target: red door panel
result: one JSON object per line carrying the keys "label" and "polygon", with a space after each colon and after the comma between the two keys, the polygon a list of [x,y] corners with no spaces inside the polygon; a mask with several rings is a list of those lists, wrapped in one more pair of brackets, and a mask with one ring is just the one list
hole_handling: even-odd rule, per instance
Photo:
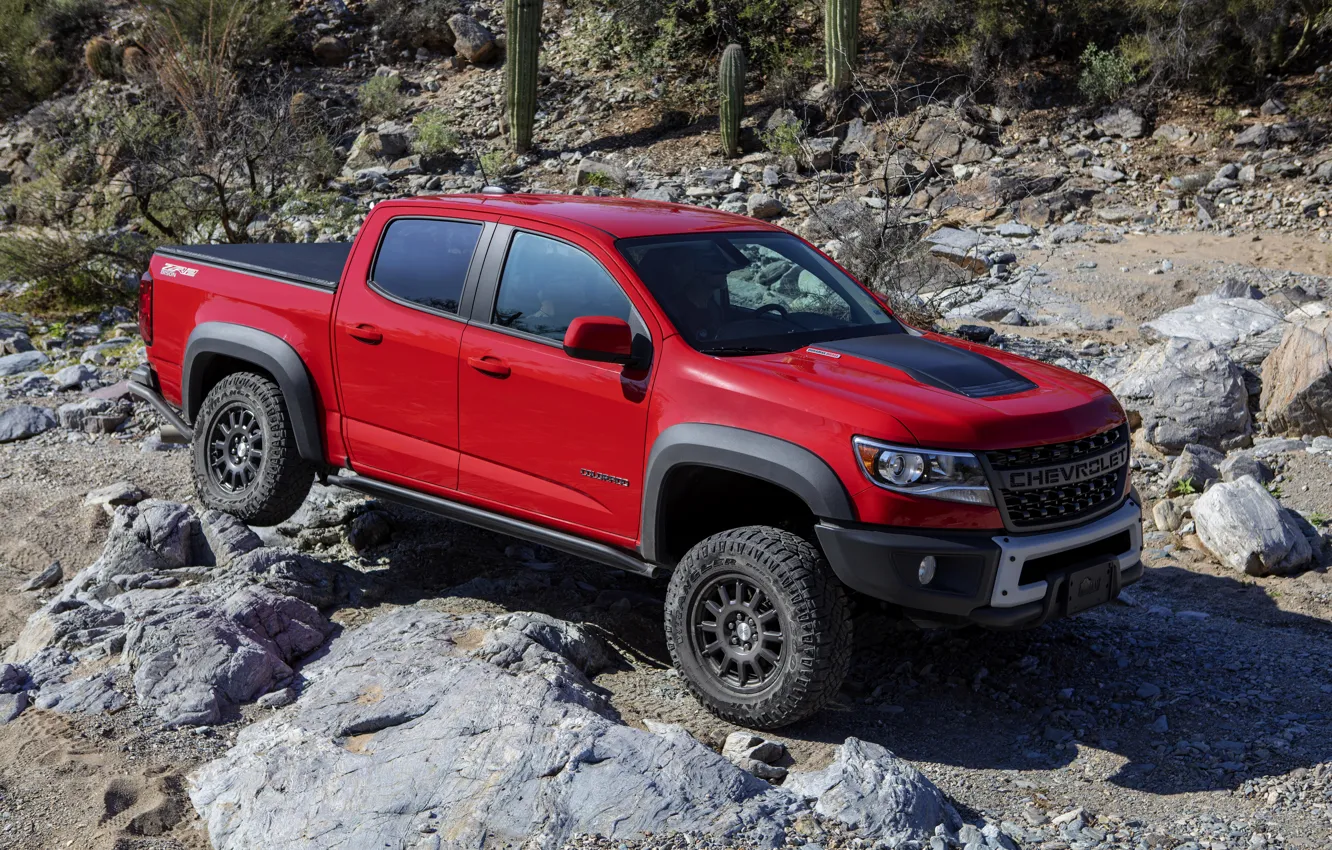
{"label": "red door panel", "polygon": [[638,537],[642,468],[647,416],[646,374],[626,372],[622,367],[572,359],[557,346],[475,325],[468,328],[463,339],[459,377],[460,445],[459,490],[478,498],[586,528],[589,536],[621,538],[621,542],[634,542]]}

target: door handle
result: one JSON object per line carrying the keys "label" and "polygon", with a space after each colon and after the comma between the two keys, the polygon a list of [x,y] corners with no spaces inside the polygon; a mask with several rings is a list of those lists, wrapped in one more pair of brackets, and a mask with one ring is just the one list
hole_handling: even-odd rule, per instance
{"label": "door handle", "polygon": [[375,326],[365,323],[348,327],[347,331],[349,335],[358,340],[371,344],[379,344],[383,339],[383,333]]}
{"label": "door handle", "polygon": [[511,368],[502,360],[488,356],[480,357],[474,356],[468,358],[468,362],[471,367],[481,372],[500,378],[508,377],[511,373]]}

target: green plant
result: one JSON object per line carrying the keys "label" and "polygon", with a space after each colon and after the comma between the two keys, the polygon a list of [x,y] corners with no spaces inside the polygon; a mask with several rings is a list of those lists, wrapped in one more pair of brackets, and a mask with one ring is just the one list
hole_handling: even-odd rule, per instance
{"label": "green plant", "polygon": [[86,65],[95,78],[105,80],[117,79],[121,74],[122,51],[118,45],[108,39],[98,36],[87,42],[84,52],[84,59]]}
{"label": "green plant", "polygon": [[447,156],[455,152],[459,143],[458,135],[452,128],[448,116],[440,110],[428,110],[417,115],[414,119],[412,125],[416,132],[416,137],[413,143],[413,150],[418,154],[429,157]]}
{"label": "green plant", "polygon": [[858,48],[858,38],[860,11],[860,0],[826,0],[825,23],[826,78],[829,85],[836,91],[843,91],[851,85]]}
{"label": "green plant", "polygon": [[744,96],[746,73],[745,55],[742,48],[737,44],[731,44],[724,50],[720,64],[719,82],[720,102],[720,127],[723,150],[728,157],[734,157],[739,155],[740,129],[745,107]]}
{"label": "green plant", "polygon": [[1329,521],[1329,516],[1319,511],[1310,512],[1306,517],[1307,521],[1312,525],[1316,527],[1321,527],[1327,525]]}
{"label": "green plant", "polygon": [[1231,127],[1239,121],[1239,112],[1230,106],[1221,106],[1214,109],[1213,118],[1216,123],[1224,127]]}
{"label": "green plant", "polygon": [[541,40],[540,33],[543,4],[542,0],[506,0],[505,13],[508,32],[505,66],[505,96],[511,143],[518,153],[525,153],[531,148],[536,108],[537,71]]}
{"label": "green plant", "polygon": [[1175,483],[1171,490],[1171,495],[1180,496],[1191,495],[1197,493],[1197,490],[1192,479],[1185,478]]}
{"label": "green plant", "polygon": [[1090,43],[1081,55],[1081,71],[1078,82],[1079,91],[1092,102],[1103,103],[1114,101],[1136,82],[1138,75],[1130,60],[1117,50],[1113,51],[1104,50]]}
{"label": "green plant", "polygon": [[169,30],[177,41],[219,56],[229,66],[263,59],[288,42],[291,36],[291,6],[284,0],[148,0],[145,4],[150,12],[155,25]]}
{"label": "green plant", "polygon": [[780,156],[789,156],[799,158],[803,152],[803,133],[798,123],[783,123],[761,133],[761,140],[765,148]]}
{"label": "green plant", "polygon": [[489,185],[497,182],[507,173],[513,162],[511,155],[507,150],[495,149],[482,154],[477,160],[483,177]]}
{"label": "green plant", "polygon": [[357,94],[357,99],[363,116],[370,120],[395,118],[406,108],[406,98],[401,89],[401,79],[398,75],[373,76],[359,87]]}
{"label": "green plant", "polygon": [[72,64],[87,38],[102,27],[105,15],[105,4],[99,0],[0,0],[0,116],[25,108],[33,102],[50,96],[66,82]]}

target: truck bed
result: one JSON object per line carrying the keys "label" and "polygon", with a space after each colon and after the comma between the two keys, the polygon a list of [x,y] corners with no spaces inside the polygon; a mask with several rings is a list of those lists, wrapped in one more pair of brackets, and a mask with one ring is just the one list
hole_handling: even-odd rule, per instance
{"label": "truck bed", "polygon": [[158,249],[156,254],[186,261],[195,261],[254,274],[331,289],[336,289],[352,245],[349,241],[334,243],[254,243],[166,246]]}

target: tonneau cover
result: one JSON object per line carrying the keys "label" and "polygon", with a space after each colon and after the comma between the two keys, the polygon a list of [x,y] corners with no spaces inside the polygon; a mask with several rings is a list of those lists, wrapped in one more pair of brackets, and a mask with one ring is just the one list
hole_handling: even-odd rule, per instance
{"label": "tonneau cover", "polygon": [[255,243],[167,246],[157,249],[158,254],[184,260],[194,260],[247,272],[331,289],[336,288],[351,248],[351,243]]}

